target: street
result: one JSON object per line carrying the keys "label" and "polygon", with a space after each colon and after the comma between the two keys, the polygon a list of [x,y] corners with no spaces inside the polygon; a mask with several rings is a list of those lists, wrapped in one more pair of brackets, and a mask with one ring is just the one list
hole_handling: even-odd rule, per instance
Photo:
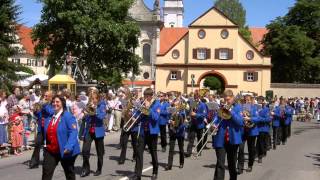
{"label": "street", "polygon": [[[314,122],[294,122],[292,129],[292,135],[285,146],[278,146],[277,150],[270,150],[266,158],[264,158],[262,165],[256,162],[251,173],[244,172],[238,179],[243,180],[300,180],[304,179],[313,180],[320,180],[320,145],[319,141],[320,133],[320,124]],[[216,160],[214,149],[205,150],[198,159],[190,158],[185,160],[185,164],[183,169],[178,169],[179,161],[179,157],[178,152],[174,157],[174,165],[171,171],[164,171],[168,156],[168,148],[166,153],[161,152],[161,148],[158,144],[159,173],[158,180],[175,180],[177,179],[192,180],[196,179],[207,180],[213,179],[214,171]],[[132,176],[135,163],[131,161],[132,155],[132,150],[130,142],[128,146],[127,160],[124,165],[118,165],[117,159],[121,151],[117,149],[120,133],[113,133],[105,137],[105,159],[102,175],[98,177],[90,176],[82,179],[121,180],[127,179]],[[29,170],[26,162],[30,159],[32,151],[29,151],[20,156],[13,156],[6,158],[0,160],[0,179],[9,180],[41,179],[42,165],[37,169]],[[150,179],[152,171],[151,160],[150,154],[145,151],[144,156],[144,164],[143,179]],[[55,180],[65,179],[61,165],[58,165],[54,175]],[[81,172],[82,158],[80,155],[75,163],[77,179],[80,179],[79,175]],[[91,162],[91,170],[96,171],[96,160],[94,144],[93,142]],[[227,170],[225,179],[230,178]],[[185,148],[188,142],[185,141]],[[176,151],[178,149],[176,144]]]}

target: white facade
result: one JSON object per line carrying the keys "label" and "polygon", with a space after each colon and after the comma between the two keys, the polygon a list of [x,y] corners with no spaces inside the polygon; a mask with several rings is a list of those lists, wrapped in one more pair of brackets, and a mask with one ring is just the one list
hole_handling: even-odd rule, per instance
{"label": "white facade", "polygon": [[163,15],[163,19],[165,27],[183,27],[184,11],[183,0],[164,0]]}

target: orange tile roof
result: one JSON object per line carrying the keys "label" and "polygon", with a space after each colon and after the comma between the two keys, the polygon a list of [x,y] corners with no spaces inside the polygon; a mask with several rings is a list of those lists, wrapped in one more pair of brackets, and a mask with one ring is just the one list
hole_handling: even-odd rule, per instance
{"label": "orange tile roof", "polygon": [[[150,86],[154,84],[154,81],[152,80],[136,80],[138,81],[134,81],[133,84],[133,85],[138,86]],[[130,86],[132,85],[132,81],[128,80],[123,80],[122,83],[124,85],[130,85]]]}
{"label": "orange tile roof", "polygon": [[18,25],[17,29],[17,33],[20,39],[20,43],[26,51],[26,53],[30,55],[34,55],[34,49],[35,45],[32,41],[31,35],[32,31],[32,28],[27,27],[23,25]]}
{"label": "orange tile roof", "polygon": [[251,34],[254,45],[258,45],[258,50],[262,50],[263,46],[262,41],[264,37],[264,35],[268,33],[268,30],[265,28],[252,28],[248,29],[251,31]]}
{"label": "orange tile roof", "polygon": [[162,56],[169,52],[188,32],[188,28],[162,28],[160,32],[160,50],[158,55]]}

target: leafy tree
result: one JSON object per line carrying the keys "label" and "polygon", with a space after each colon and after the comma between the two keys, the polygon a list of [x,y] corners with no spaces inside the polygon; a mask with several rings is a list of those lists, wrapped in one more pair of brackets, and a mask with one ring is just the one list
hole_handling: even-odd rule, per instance
{"label": "leafy tree", "polygon": [[8,61],[8,58],[16,53],[14,47],[13,49],[11,45],[17,42],[15,38],[16,30],[18,27],[17,23],[20,12],[20,6],[16,5],[14,0],[0,0],[0,79],[1,83],[0,84],[0,88],[8,89],[8,87],[11,87],[12,82],[17,80],[20,78],[16,74],[17,71],[24,71],[29,73],[33,73],[32,70],[15,63]]}
{"label": "leafy tree", "polygon": [[320,83],[320,77],[319,73],[320,69],[320,31],[319,33],[320,25],[320,0],[314,0],[309,1],[305,0],[298,0],[296,4],[289,10],[288,14],[283,17],[280,17],[270,23],[267,27],[269,31],[264,38],[264,53],[271,56],[273,65],[272,72],[272,82],[285,82],[290,83],[294,82],[299,83]]}
{"label": "leafy tree", "polygon": [[205,78],[204,82],[204,86],[210,89],[211,90],[215,90],[219,93],[222,93],[224,89],[224,86],[220,79],[214,76],[209,76]]}
{"label": "leafy tree", "polygon": [[131,6],[134,0],[72,0],[68,1],[62,0],[39,0],[43,5],[41,20],[33,29],[33,39],[39,42],[35,49],[38,54],[42,54],[46,48],[49,52],[48,59],[48,64],[50,64],[50,76],[54,75],[59,68],[60,70],[64,62],[63,56],[66,51],[73,53],[72,55],[79,58],[78,62],[88,73],[92,79],[102,80],[106,77],[111,78],[108,83],[115,81],[121,81],[121,74],[126,74],[131,71],[135,74],[139,73],[138,66],[140,58],[134,54],[134,50],[138,45],[138,37],[140,32],[139,28],[134,22],[129,20],[128,15],[128,10]]}
{"label": "leafy tree", "polygon": [[248,26],[246,24],[246,12],[239,0],[216,0],[215,3],[215,7],[221,11],[237,24],[239,27],[239,31],[241,35],[245,38],[251,42],[252,42],[251,33],[249,30]]}

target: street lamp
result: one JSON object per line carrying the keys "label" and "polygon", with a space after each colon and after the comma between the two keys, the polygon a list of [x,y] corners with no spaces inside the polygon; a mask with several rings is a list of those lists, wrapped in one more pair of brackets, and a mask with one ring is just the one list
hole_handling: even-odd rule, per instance
{"label": "street lamp", "polygon": [[195,75],[193,74],[191,74],[191,80],[192,92],[193,92],[194,87],[195,83],[195,79],[194,81]]}

